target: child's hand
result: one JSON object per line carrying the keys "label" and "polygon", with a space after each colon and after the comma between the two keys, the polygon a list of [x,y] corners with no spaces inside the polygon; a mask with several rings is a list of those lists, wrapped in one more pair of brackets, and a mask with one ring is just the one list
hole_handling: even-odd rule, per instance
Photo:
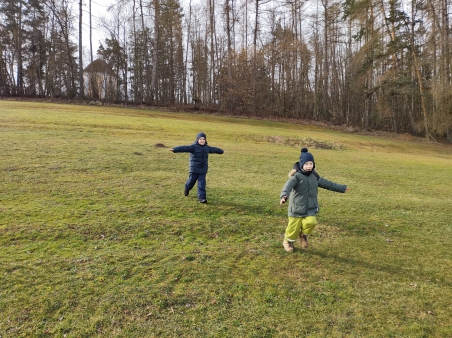
{"label": "child's hand", "polygon": [[170,149],[169,150],[169,151],[174,152],[174,149],[172,148]]}
{"label": "child's hand", "polygon": [[280,205],[284,204],[286,202],[287,198],[287,196],[283,196],[280,201]]}
{"label": "child's hand", "polygon": [[345,191],[346,192],[350,190],[348,187],[347,187]]}

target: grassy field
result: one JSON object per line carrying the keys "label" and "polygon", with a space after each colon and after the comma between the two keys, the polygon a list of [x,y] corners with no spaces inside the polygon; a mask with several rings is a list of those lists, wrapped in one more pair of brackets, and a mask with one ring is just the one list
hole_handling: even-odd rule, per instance
{"label": "grassy field", "polygon": [[[118,108],[59,105],[48,103],[0,101],[0,337],[411,337],[452,337],[452,262],[451,257],[452,147],[423,141],[347,134],[314,126],[234,118]],[[297,242],[295,253],[285,253],[281,244],[287,220],[287,208],[279,205],[279,194],[304,145],[315,155],[317,171],[325,178],[348,185],[350,191],[343,195],[320,189],[319,224],[310,238],[310,248],[305,252]],[[207,181],[208,205],[197,202],[195,189],[187,198],[183,194],[183,186],[188,174],[188,155],[168,152],[169,147],[191,144],[200,130],[207,133],[208,144],[225,149],[224,155],[211,155]]]}

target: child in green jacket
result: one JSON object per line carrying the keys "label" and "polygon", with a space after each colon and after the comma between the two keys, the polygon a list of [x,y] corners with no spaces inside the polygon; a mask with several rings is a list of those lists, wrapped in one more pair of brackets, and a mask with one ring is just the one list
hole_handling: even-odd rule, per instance
{"label": "child in green jacket", "polygon": [[289,174],[289,179],[285,184],[280,195],[280,205],[284,204],[289,196],[288,216],[289,220],[285,233],[283,244],[284,249],[288,252],[294,252],[294,243],[298,237],[300,237],[302,246],[305,250],[308,246],[308,240],[307,236],[311,233],[317,224],[316,215],[319,211],[319,207],[317,199],[318,191],[318,187],[332,191],[344,193],[349,190],[346,185],[338,184],[327,180],[319,176],[315,169],[315,164],[313,155],[309,153],[307,148],[301,150],[300,161],[294,164],[294,168]]}

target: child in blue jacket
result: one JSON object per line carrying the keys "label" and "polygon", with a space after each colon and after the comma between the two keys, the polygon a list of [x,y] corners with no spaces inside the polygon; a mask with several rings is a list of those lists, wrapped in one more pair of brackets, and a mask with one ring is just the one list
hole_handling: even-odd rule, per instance
{"label": "child in blue jacket", "polygon": [[208,169],[208,157],[210,153],[223,154],[224,152],[221,148],[212,147],[207,144],[206,135],[203,131],[197,134],[195,142],[188,146],[179,146],[168,150],[175,153],[184,152],[190,152],[189,169],[189,177],[185,184],[184,195],[188,196],[189,192],[194,186],[197,181],[198,183],[198,198],[201,203],[207,203],[206,188],[206,176]]}

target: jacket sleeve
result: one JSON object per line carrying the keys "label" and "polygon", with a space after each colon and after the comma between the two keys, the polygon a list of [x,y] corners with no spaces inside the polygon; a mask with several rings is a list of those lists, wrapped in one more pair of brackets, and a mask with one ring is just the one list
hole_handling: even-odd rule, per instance
{"label": "jacket sleeve", "polygon": [[318,186],[324,189],[330,190],[331,191],[344,193],[346,190],[347,186],[333,182],[321,177],[319,177],[318,182]]}
{"label": "jacket sleeve", "polygon": [[297,180],[295,176],[296,175],[292,176],[286,181],[286,182],[282,190],[280,195],[280,199],[285,196],[289,197],[290,193],[297,183]]}
{"label": "jacket sleeve", "polygon": [[191,146],[177,146],[179,147],[174,147],[173,150],[174,153],[185,152],[191,152],[193,151],[193,147]]}
{"label": "jacket sleeve", "polygon": [[209,153],[223,154],[225,152],[221,149],[216,147],[213,147],[209,146]]}

